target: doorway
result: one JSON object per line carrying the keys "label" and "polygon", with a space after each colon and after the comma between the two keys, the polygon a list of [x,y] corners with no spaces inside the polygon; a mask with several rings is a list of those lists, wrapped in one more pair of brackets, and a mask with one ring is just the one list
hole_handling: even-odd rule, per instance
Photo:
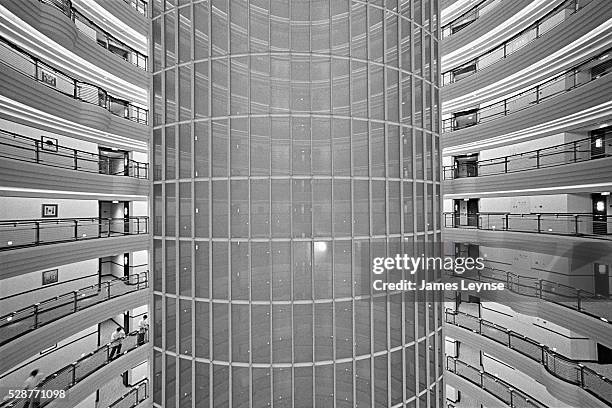
{"label": "doorway", "polygon": [[129,175],[129,152],[113,148],[99,147],[99,173],[111,175]]}
{"label": "doorway", "polygon": [[607,299],[610,294],[610,282],[609,269],[608,265],[595,263],[594,266],[594,289],[595,294],[603,297]]}
{"label": "doorway", "polygon": [[120,235],[124,235],[129,233],[129,202],[125,201],[99,201],[100,232],[101,236]]}
{"label": "doorway", "polygon": [[455,178],[475,177],[478,176],[478,153],[473,154],[456,156],[455,157]]}
{"label": "doorway", "polygon": [[465,226],[474,227],[478,228],[479,224],[479,199],[475,198],[476,199],[454,199],[454,226]]}
{"label": "doorway", "polygon": [[607,220],[607,200],[608,196],[600,193],[593,193],[592,196],[592,202],[593,208],[592,212],[593,222],[593,234],[598,235],[605,235],[608,233]]}

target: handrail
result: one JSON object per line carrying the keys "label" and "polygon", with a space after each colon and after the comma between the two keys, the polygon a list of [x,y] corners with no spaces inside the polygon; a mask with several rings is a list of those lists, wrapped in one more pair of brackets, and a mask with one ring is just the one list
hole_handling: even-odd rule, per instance
{"label": "handrail", "polygon": [[[590,63],[597,60],[604,60],[610,57],[611,49],[607,50],[560,73],[540,84],[534,86],[520,93],[489,105],[485,105],[471,110],[454,113],[452,118],[447,118],[442,121],[442,132],[446,133],[488,122],[531,107],[558,95],[564,94],[591,82],[606,74],[604,73],[595,76],[591,75],[586,79],[579,75],[584,67]],[[464,123],[460,123],[460,120],[465,117],[473,118]]]}
{"label": "handrail", "polygon": [[[75,23],[76,28],[94,41],[99,45],[128,62],[146,71],[147,69],[147,56],[138,51],[124,42],[118,39],[90,19],[85,16],[74,7],[71,0],[39,0],[39,2],[49,5],[59,10],[71,20]],[[128,50],[131,54],[135,55],[135,59],[131,59],[126,56],[114,52],[107,47],[112,44],[109,42],[113,42]],[[91,27],[98,32],[102,33],[106,40],[106,44],[98,40],[96,35],[92,35],[81,29],[77,21],[82,24]]]}
{"label": "handrail", "polygon": [[0,220],[0,251],[26,247],[89,239],[106,238],[115,236],[148,234],[148,216],[136,216],[135,217],[113,218],[92,217],[86,218],[54,218],[11,220]]}
{"label": "handrail", "polygon": [[[612,156],[612,153],[604,153],[593,156],[591,155],[593,140],[589,137],[574,141],[530,151],[483,160],[472,162],[461,163],[443,167],[444,180],[450,180],[467,177],[477,177],[526,171],[530,170],[557,166],[598,159]],[[462,168],[466,170],[468,176],[459,176],[458,171]],[[557,156],[561,155],[560,160],[556,160]]]}
{"label": "handrail", "polygon": [[543,365],[546,370],[557,378],[580,387],[606,403],[611,404],[612,400],[608,400],[605,396],[612,396],[612,382],[604,376],[577,361],[564,356],[552,350],[548,346],[541,344],[535,340],[505,328],[483,319],[464,312],[453,310],[446,308],[445,313],[445,322],[469,330],[494,341],[520,353]]}
{"label": "handrail", "polygon": [[[540,37],[564,21],[567,16],[564,15],[567,9],[573,10],[568,15],[572,15],[586,7],[592,0],[567,0],[562,3],[537,20],[531,25],[493,49],[486,52],[466,63],[442,73],[442,86],[459,81],[505,58],[514,52],[524,47],[532,41]],[[516,47],[509,50],[508,45],[531,31],[535,30],[534,37],[526,41],[517,43]],[[468,75],[455,76],[455,71],[464,69],[473,65],[474,71],[468,71]],[[558,15],[562,17],[560,21],[554,21],[553,17]],[[495,59],[489,57],[497,53],[503,54]]]}
{"label": "handrail", "polygon": [[[59,145],[54,143],[48,144],[43,141],[0,129],[0,157],[29,162],[48,166],[101,174],[132,177],[142,179],[148,179],[148,163],[139,162],[132,159],[115,158]],[[118,168],[119,171],[111,171]]]}
{"label": "handrail", "polygon": [[612,325],[612,310],[608,307],[599,308],[589,307],[605,302],[607,307],[612,298],[592,293],[585,290],[551,281],[542,279],[537,279],[529,276],[519,275],[511,272],[487,266],[482,270],[487,270],[489,274],[483,274],[482,271],[476,271],[476,275],[467,274],[459,275],[452,273],[449,275],[479,282],[497,282],[504,283],[506,290],[519,295],[537,298],[574,310],[587,316],[595,318]]}
{"label": "handrail", "polygon": [[34,304],[0,316],[0,346],[5,344],[27,333],[72,314],[98,304],[148,287],[148,271],[95,284],[40,301]]}
{"label": "handrail", "polygon": [[[446,369],[481,388],[513,408],[547,408],[547,406],[524,392],[515,388],[510,384],[493,375],[462,361],[455,357],[451,356],[447,356],[447,360]],[[501,387],[505,391],[503,394],[499,393]]]}
{"label": "handrail", "polygon": [[126,4],[130,5],[134,8],[141,14],[142,14],[147,17],[147,9],[148,5],[147,1],[141,0],[123,0]]}
{"label": "handrail", "polygon": [[[114,408],[119,406],[119,405],[123,408],[131,408],[135,407],[142,402],[148,398],[149,382],[148,378],[145,378],[132,385],[132,388],[126,393],[125,393],[119,398],[110,404],[108,408]],[[131,399],[131,405],[125,405],[126,401],[129,404]]]}
{"label": "handrail", "polygon": [[2,38],[0,42],[0,55],[10,53],[10,59],[0,61],[7,66],[26,76],[35,80],[54,90],[77,100],[102,107],[114,115],[143,124],[148,124],[148,110],[125,100],[112,96],[105,90],[95,85],[77,80],[48,65],[26,51]]}
{"label": "handrail", "polygon": [[[80,358],[76,361],[58,370],[44,378],[36,388],[46,393],[50,398],[40,398],[40,403],[39,407],[44,407],[53,401],[58,398],[57,391],[64,390],[68,390],[82,380],[113,361],[149,342],[148,341],[148,332],[145,333],[143,342],[138,342],[138,330],[128,334],[121,342],[122,346],[121,353],[116,357],[110,358],[111,347],[111,343],[105,344],[92,352]],[[22,407],[22,404],[29,400],[28,398],[20,398],[3,401],[5,402],[0,403],[0,408],[13,408]]]}
{"label": "handrail", "polygon": [[[452,212],[444,212],[444,227],[449,228],[474,228],[482,230],[509,231],[528,233],[540,233],[556,235],[576,236],[608,240],[612,240],[612,215],[601,215],[589,213],[532,213],[526,214],[503,212],[486,212],[470,213],[465,216]],[[464,218],[468,223],[461,223]]]}
{"label": "handrail", "polygon": [[[450,22],[442,26],[441,30],[442,34],[442,38],[446,38],[455,34],[468,26],[499,4],[502,0],[483,0],[478,3],[459,16],[455,18]],[[474,14],[473,19],[463,23],[462,21],[466,19],[470,14]]]}

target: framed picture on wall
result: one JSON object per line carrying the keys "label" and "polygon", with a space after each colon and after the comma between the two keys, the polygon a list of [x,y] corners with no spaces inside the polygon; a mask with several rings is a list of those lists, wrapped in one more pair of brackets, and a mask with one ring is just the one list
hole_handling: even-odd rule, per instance
{"label": "framed picture on wall", "polygon": [[47,136],[41,136],[41,146],[42,150],[57,152],[58,150],[58,141],[56,138],[52,138]]}
{"label": "framed picture on wall", "polygon": [[58,205],[56,204],[42,204],[42,217],[45,218],[57,217],[58,215]]}
{"label": "framed picture on wall", "polygon": [[53,269],[55,270],[50,270],[42,272],[42,286],[46,285],[53,284],[58,282],[58,269]]}

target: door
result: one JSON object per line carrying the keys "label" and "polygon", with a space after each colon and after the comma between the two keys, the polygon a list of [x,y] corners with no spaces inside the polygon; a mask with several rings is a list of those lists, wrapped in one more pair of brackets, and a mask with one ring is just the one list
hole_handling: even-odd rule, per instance
{"label": "door", "polygon": [[461,210],[462,200],[454,200],[454,204],[453,223],[453,227],[457,227],[461,225]]}
{"label": "door", "polygon": [[605,235],[608,233],[607,228],[607,197],[600,193],[592,194],[593,210],[593,234],[600,235]]}
{"label": "door", "polygon": [[594,159],[604,157],[606,148],[605,144],[606,140],[606,129],[602,129],[600,130],[596,130],[591,133],[591,159]]}
{"label": "door", "polygon": [[478,227],[478,211],[479,213],[478,207],[479,207],[478,203],[478,199],[469,199],[467,203],[467,225],[470,226],[474,227]]}

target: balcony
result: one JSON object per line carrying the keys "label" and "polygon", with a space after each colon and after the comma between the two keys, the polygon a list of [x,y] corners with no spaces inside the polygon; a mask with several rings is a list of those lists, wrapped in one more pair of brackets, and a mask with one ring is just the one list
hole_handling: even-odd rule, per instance
{"label": "balcony", "polygon": [[482,0],[470,9],[454,19],[449,23],[444,25],[441,30],[443,39],[451,36],[462,30],[473,23],[496,7],[501,3],[501,0]]}
{"label": "balcony", "polygon": [[146,400],[149,396],[149,382],[147,378],[146,378],[133,385],[132,389],[110,404],[108,408],[133,408],[137,406]]}
{"label": "balcony", "polygon": [[567,70],[544,82],[518,94],[498,102],[467,111],[454,113],[452,118],[442,120],[442,132],[446,133],[489,122],[544,102],[554,97],[571,91],[597,79],[607,74],[612,68],[608,59],[612,50],[608,49],[595,57]]}
{"label": "balcony", "polygon": [[444,213],[444,227],[449,228],[465,228],[495,231],[506,231],[555,235],[561,235],[606,240],[612,240],[612,216],[587,213],[541,213],[515,214],[507,212],[479,212],[462,217],[455,213]]}
{"label": "balcony", "polygon": [[612,403],[612,382],[600,374],[576,361],[563,356],[534,340],[482,319],[463,312],[446,309],[444,322],[463,328],[492,340],[524,355],[543,366],[549,373],[566,382],[580,387],[607,404]]}
{"label": "balcony", "polygon": [[[70,0],[37,0],[42,3],[58,9],[74,23],[76,28],[99,45],[115,55],[145,71],[147,70],[147,57],[118,39],[89,19],[75,8]],[[137,10],[142,10],[144,15],[146,11],[146,4],[138,0],[132,0],[132,6]],[[129,4],[130,0],[123,0]]]}
{"label": "balcony", "polygon": [[[595,147],[596,141],[590,137],[545,148],[484,160],[443,167],[444,181],[467,177],[479,177],[513,173],[559,166],[604,158],[612,157],[612,153],[604,151],[599,153],[601,146]],[[607,142],[608,147],[612,147],[612,140]]]}
{"label": "balcony", "polygon": [[546,406],[531,396],[521,391],[514,388],[513,386],[491,374],[485,372],[478,368],[472,366],[454,357],[447,356],[446,369],[451,372],[493,395],[509,407],[532,408],[547,408]]}
{"label": "balcony", "polygon": [[82,218],[15,220],[0,220],[0,251],[11,250],[27,247],[105,238],[129,235],[148,235],[148,217],[139,217],[109,218]]}
{"label": "balcony", "polygon": [[93,153],[61,146],[49,139],[43,141],[14,133],[0,130],[0,157],[58,168],[98,174],[131,177],[141,179],[148,179],[148,164],[135,161],[130,159],[114,158]]}
{"label": "balcony", "polygon": [[[71,389],[89,377],[116,361],[118,362],[125,358],[124,356],[128,355],[148,343],[148,332],[145,336],[144,343],[138,344],[138,332],[131,332],[122,342],[121,354],[112,358],[110,357],[111,347],[110,343],[99,348],[87,355],[47,376],[41,381],[36,389],[39,390],[41,395],[39,407],[44,407],[51,404],[55,401],[62,401],[62,399],[73,399],[74,395],[72,395],[68,398]],[[0,404],[0,408],[18,408],[25,407],[29,400],[28,398],[16,398],[7,400]],[[113,372],[116,375],[118,371]],[[88,392],[91,393],[91,387]],[[73,400],[72,403],[77,403]]]}
{"label": "balcony", "polygon": [[[479,71],[497,62],[506,58],[511,54],[526,46],[546,33],[565,21],[568,17],[584,9],[592,0],[566,0],[527,28],[501,44],[495,48],[466,63],[461,66],[442,73],[442,86],[447,85],[462,80]],[[476,20],[477,11],[468,11],[468,14],[459,18],[456,22],[455,28],[460,28],[453,32],[450,26],[451,33],[456,32],[470,24]],[[487,2],[482,6],[480,2],[475,8],[481,7],[480,11],[487,10]],[[444,28],[449,33],[449,29],[446,25],[443,29],[444,36]],[[491,2],[494,7],[496,2]],[[467,70],[471,73],[466,74]]]}
{"label": "balcony", "polygon": [[114,116],[125,119],[143,125],[148,124],[148,110],[125,100],[113,96],[103,89],[95,85],[80,81],[65,74],[15,46],[5,41],[0,41],[0,54],[4,66],[18,72],[51,90],[80,102],[93,105],[104,109]]}
{"label": "balcony", "polygon": [[90,307],[110,300],[148,287],[148,272],[134,274],[124,278],[119,278],[101,282],[97,284],[45,300],[19,310],[0,316],[0,346],[36,329]]}

